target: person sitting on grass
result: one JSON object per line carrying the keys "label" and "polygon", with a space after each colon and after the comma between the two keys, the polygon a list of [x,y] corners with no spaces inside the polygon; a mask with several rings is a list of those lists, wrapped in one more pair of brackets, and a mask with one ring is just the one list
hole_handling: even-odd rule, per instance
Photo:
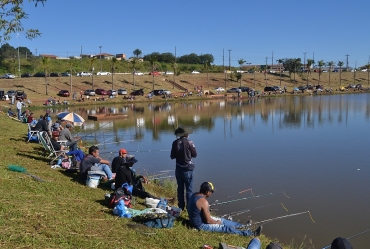
{"label": "person sitting on grass", "polygon": [[96,146],[91,146],[89,149],[89,155],[85,156],[80,166],[80,180],[82,181],[86,181],[87,177],[88,171],[93,170],[91,171],[97,170],[104,171],[107,176],[108,181],[113,179],[113,175],[111,170],[109,167],[110,162],[107,160],[102,159],[99,155],[99,148]]}
{"label": "person sitting on grass", "polygon": [[10,107],[8,111],[9,112],[7,112],[10,117],[17,117],[17,116],[11,109]]}
{"label": "person sitting on grass", "polygon": [[255,231],[251,231],[250,227],[251,225],[251,220],[245,225],[240,223],[228,220],[223,218],[215,217],[211,216],[209,209],[209,204],[207,198],[211,196],[214,192],[214,185],[210,182],[203,182],[198,193],[194,193],[189,200],[188,207],[187,207],[190,223],[191,226],[199,230],[222,233],[235,234],[245,236],[254,236],[256,237],[260,235],[262,230],[262,226],[259,226]]}

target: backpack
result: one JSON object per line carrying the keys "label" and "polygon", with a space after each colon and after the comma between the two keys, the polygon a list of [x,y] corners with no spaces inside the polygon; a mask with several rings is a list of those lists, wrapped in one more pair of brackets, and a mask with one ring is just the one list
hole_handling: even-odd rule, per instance
{"label": "backpack", "polygon": [[110,197],[108,203],[108,207],[110,208],[114,208],[118,203],[121,199],[124,203],[124,204],[127,208],[131,208],[132,206],[131,201],[132,197],[130,192],[128,192],[125,188],[119,187],[115,192],[110,194]]}
{"label": "backpack", "polygon": [[145,214],[138,215],[133,217],[133,221],[141,223],[151,228],[172,228],[174,225],[175,217],[174,217],[168,213],[143,213]]}
{"label": "backpack", "polygon": [[63,160],[62,158],[61,167],[64,169],[69,169],[71,166],[71,162],[69,158],[64,158]]}

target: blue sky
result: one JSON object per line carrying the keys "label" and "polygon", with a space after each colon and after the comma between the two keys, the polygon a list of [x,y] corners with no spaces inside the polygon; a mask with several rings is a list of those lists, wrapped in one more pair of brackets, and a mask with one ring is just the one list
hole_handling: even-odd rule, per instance
{"label": "blue sky", "polygon": [[177,56],[193,53],[200,54],[213,54],[216,64],[223,65],[223,49],[225,65],[229,63],[229,48],[231,57],[231,64],[237,67],[239,58],[253,64],[265,64],[266,58],[268,63],[285,58],[303,58],[306,51],[306,58],[328,61],[346,61],[346,53],[351,67],[368,64],[370,53],[370,33],[368,27],[370,19],[370,1],[362,0],[339,0],[335,1],[323,0],[299,1],[301,0],[261,1],[236,0],[228,1],[212,0],[163,1],[133,0],[86,1],[78,0],[48,0],[44,7],[25,2],[25,8],[30,17],[22,23],[28,28],[37,28],[42,32],[42,36],[30,41],[21,34],[18,38],[14,37],[9,43],[14,47],[23,46],[28,47],[32,53],[53,54],[64,57],[80,54],[81,46],[83,54],[99,54],[102,45],[102,52],[113,54],[124,53],[129,57],[133,56],[133,50],[139,48],[144,54],[170,52],[174,54],[176,46]]}

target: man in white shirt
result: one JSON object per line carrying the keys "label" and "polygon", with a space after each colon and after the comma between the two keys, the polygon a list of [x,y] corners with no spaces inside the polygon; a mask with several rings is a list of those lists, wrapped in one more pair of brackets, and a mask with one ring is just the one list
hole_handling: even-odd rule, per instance
{"label": "man in white shirt", "polygon": [[17,106],[16,104],[18,115],[18,119],[21,120],[22,107],[23,105],[20,99],[18,99]]}

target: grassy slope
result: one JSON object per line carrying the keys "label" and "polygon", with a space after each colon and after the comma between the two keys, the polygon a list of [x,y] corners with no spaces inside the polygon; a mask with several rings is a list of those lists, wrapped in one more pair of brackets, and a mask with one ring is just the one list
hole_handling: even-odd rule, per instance
{"label": "grassy slope", "polygon": [[[25,91],[34,104],[41,105],[46,99],[45,82],[45,78],[19,78],[12,80],[0,79],[0,89],[9,90],[11,89],[16,90],[21,89]],[[218,73],[210,73],[207,80],[207,73],[202,73],[198,75],[182,74],[176,77],[176,82],[192,91],[194,87],[202,85],[204,89],[212,89],[216,87],[225,87],[225,78],[224,74]],[[130,92],[134,89],[143,88],[145,93],[148,93],[152,88],[153,77],[148,75],[140,76],[135,76],[135,87],[133,84],[133,75],[118,74],[114,76],[114,89],[125,88]],[[70,90],[70,77],[52,77],[47,79],[48,83],[48,96],[55,96],[62,89]],[[255,73],[255,75],[247,73],[243,75],[242,81],[241,85],[251,87],[256,89],[262,91],[266,84],[265,75],[261,73]],[[368,72],[356,72],[356,78],[354,81],[353,73],[349,72],[342,72],[342,86],[355,83],[355,84],[362,83],[364,87],[368,87]],[[158,89],[165,88],[180,96],[182,91],[173,88],[172,84],[165,80],[174,80],[174,75],[161,75],[154,78],[155,83],[153,88]],[[294,77],[283,73],[282,78],[281,86],[287,85],[288,91],[300,85],[306,85],[306,80],[307,74],[300,75],[296,74],[296,82],[292,81]],[[73,91],[79,93],[81,90],[92,89],[92,77],[80,77],[72,76],[72,81]],[[326,88],[339,89],[339,73],[330,73],[330,85],[329,82],[329,73],[322,73],[320,82]],[[112,88],[112,76],[94,76],[94,88],[103,88],[107,90]],[[280,74],[267,74],[267,86],[280,85]],[[318,73],[312,73],[309,77],[308,84],[317,85],[319,77]],[[226,89],[240,86],[240,82],[231,81],[227,81],[226,85]],[[137,100],[145,100],[145,97],[138,97]],[[119,99],[109,101],[122,101],[121,97]],[[72,94],[71,97],[66,99],[71,100]]]}
{"label": "grassy slope", "polygon": [[[72,174],[65,174],[63,170],[51,169],[48,165],[48,160],[42,156],[41,144],[33,143],[25,143],[26,125],[0,114],[0,148],[1,152],[0,157],[1,164],[0,171],[1,179],[0,190],[2,194],[0,205],[0,247],[5,248],[199,248],[204,244],[210,244],[217,248],[219,242],[224,242],[245,247],[250,238],[231,235],[200,232],[186,229],[180,222],[186,217],[184,213],[177,221],[173,229],[151,229],[141,226],[126,219],[118,218],[112,215],[110,210],[103,204],[104,194],[111,191],[107,189],[92,189],[80,184],[76,180],[78,175]],[[6,167],[11,164],[21,165],[31,173],[45,180],[45,182],[37,182],[26,174],[9,171]],[[146,188],[155,195],[164,196],[174,195],[173,191],[165,189],[150,183]],[[143,209],[143,200],[137,199],[135,209]],[[270,239],[261,236],[264,248]],[[296,245],[283,248],[304,248]]]}

